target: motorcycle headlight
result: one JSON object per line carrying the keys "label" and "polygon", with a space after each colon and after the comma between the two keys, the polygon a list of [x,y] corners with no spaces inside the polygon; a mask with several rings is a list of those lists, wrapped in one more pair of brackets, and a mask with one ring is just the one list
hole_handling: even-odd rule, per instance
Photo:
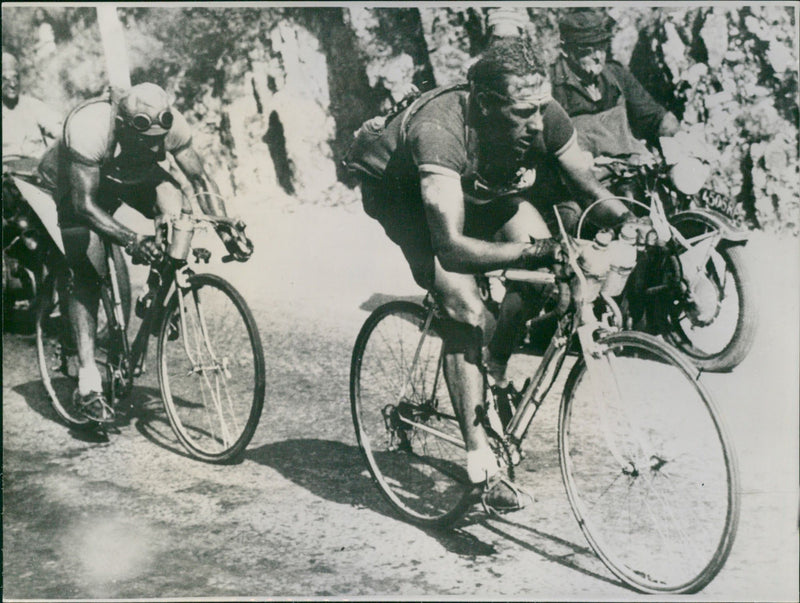
{"label": "motorcycle headlight", "polygon": [[710,168],[704,163],[696,158],[688,157],[681,160],[670,168],[670,178],[675,187],[681,192],[688,195],[693,195],[700,191],[710,175]]}

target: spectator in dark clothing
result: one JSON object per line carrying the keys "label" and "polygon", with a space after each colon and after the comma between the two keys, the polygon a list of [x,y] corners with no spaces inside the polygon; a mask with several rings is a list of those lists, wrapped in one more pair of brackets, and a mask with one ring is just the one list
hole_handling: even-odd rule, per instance
{"label": "spectator in dark clothing", "polygon": [[561,55],[551,67],[551,80],[553,87],[553,96],[564,108],[573,121],[578,132],[580,146],[595,156],[626,156],[646,154],[646,148],[638,139],[643,139],[652,144],[657,143],[659,137],[675,135],[680,127],[677,118],[658,104],[628,70],[617,61],[607,60],[614,21],[599,10],[582,8],[571,11],[560,20]]}

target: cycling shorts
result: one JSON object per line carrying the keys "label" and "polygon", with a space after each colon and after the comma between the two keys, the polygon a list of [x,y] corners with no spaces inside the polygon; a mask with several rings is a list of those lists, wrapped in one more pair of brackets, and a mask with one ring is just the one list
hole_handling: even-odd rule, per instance
{"label": "cycling shorts", "polygon": [[[426,290],[433,289],[435,274],[434,251],[418,183],[415,194],[410,187],[398,186],[384,180],[362,178],[362,201],[366,213],[378,221],[390,239],[400,247],[411,269],[415,282]],[[517,213],[520,198],[508,196],[480,205],[466,203],[464,235],[488,241],[493,239],[502,226]]]}

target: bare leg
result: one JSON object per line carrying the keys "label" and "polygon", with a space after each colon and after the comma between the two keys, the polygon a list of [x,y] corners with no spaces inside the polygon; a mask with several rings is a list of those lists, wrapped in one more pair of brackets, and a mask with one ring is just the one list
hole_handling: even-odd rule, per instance
{"label": "bare leg", "polygon": [[[543,292],[541,288],[529,285],[509,287],[501,304],[497,325],[489,346],[490,357],[487,361],[491,375],[499,386],[507,386],[505,371],[508,360],[513,351],[520,343],[524,335],[524,324],[539,310]],[[535,239],[550,238],[550,233],[545,222],[537,210],[529,202],[521,201],[515,215],[506,223],[498,234],[498,238],[505,241],[529,241],[531,236]]]}
{"label": "bare leg", "polygon": [[485,312],[474,276],[445,272],[437,261],[435,268],[436,279],[434,289],[438,302],[451,319],[443,327],[443,335],[445,342],[444,375],[465,442],[467,450],[467,468],[471,480],[476,483],[483,481],[497,472],[497,465],[482,426],[477,421],[477,409],[484,404],[484,379],[481,364]]}
{"label": "bare leg", "polygon": [[97,234],[93,232],[71,231],[65,239],[67,242],[82,238],[84,242],[74,250],[75,260],[70,262],[73,274],[72,285],[66,288],[66,306],[70,322],[71,329],[78,354],[79,393],[84,397],[91,392],[100,392],[102,388],[100,373],[95,360],[95,340],[97,325],[97,315],[100,297],[100,276],[106,273],[104,248]]}
{"label": "bare leg", "polygon": [[[73,336],[77,346],[79,367],[84,373],[88,370],[98,370],[95,361],[95,340],[99,299],[99,289],[95,284],[86,282],[86,278],[75,278],[71,292],[68,298],[68,310]],[[88,392],[85,385],[81,389],[81,394],[85,396]]]}

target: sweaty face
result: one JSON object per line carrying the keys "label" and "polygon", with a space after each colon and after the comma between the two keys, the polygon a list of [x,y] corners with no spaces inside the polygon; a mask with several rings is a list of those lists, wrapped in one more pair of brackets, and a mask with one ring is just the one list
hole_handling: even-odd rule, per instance
{"label": "sweaty face", "polygon": [[492,139],[497,141],[511,153],[514,160],[519,160],[531,146],[537,133],[543,130],[543,112],[552,100],[550,83],[541,74],[531,74],[524,77],[512,75],[506,77],[506,94],[490,93],[489,96],[494,97],[495,103],[488,105],[487,118],[487,126],[493,130]]}
{"label": "sweaty face", "polygon": [[578,75],[582,78],[593,82],[601,73],[605,65],[607,57],[607,44],[604,42],[597,45],[575,46],[568,48],[566,52],[574,67],[578,71]]}

